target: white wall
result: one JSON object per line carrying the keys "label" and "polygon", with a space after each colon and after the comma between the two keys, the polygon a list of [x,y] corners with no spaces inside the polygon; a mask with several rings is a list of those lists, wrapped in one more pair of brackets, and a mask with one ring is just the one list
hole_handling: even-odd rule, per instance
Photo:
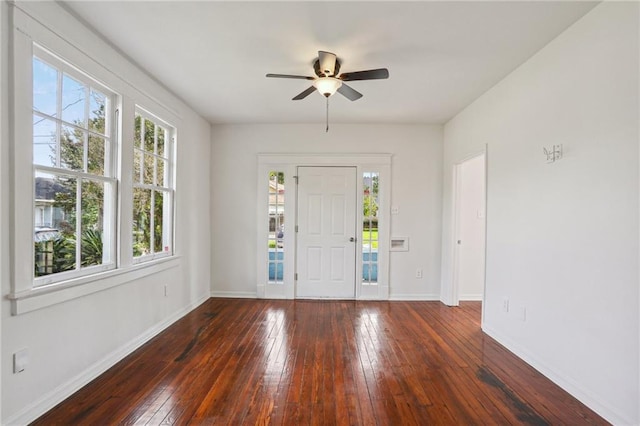
{"label": "white wall", "polygon": [[[349,125],[333,124],[327,134],[321,124],[305,125],[257,125],[214,125],[212,131],[211,172],[212,204],[212,294],[218,295],[256,297],[256,261],[257,153],[392,153],[392,172],[391,204],[399,208],[399,214],[392,216],[391,236],[409,236],[411,251],[390,253],[390,297],[401,299],[438,299],[440,287],[440,259],[442,126],[412,125]],[[422,279],[414,278],[417,267],[425,271]],[[307,100],[320,102],[320,98]]]}
{"label": "white wall", "polygon": [[[175,111],[180,119],[177,150],[177,195],[176,250],[179,260],[171,264],[175,267],[106,290],[17,316],[11,316],[9,302],[4,296],[0,305],[2,332],[1,372],[2,380],[2,424],[23,424],[29,422],[111,365],[137,346],[207,298],[210,292],[209,183],[210,125],[183,103],[122,57],[53,2],[20,4],[30,13],[81,50],[128,80],[136,89],[153,96],[160,103]],[[9,139],[5,131],[8,120],[8,110],[5,99],[7,76],[2,67],[2,115],[0,149],[0,219],[1,294],[6,295],[12,290],[7,266],[21,253],[11,253],[4,232],[10,228],[9,211],[10,188],[7,173]],[[12,353],[23,348],[28,348],[30,361],[26,370],[18,375],[12,373]],[[6,53],[7,33],[2,32],[2,66]],[[32,191],[30,183],[18,183],[15,191]],[[168,285],[168,297],[164,296],[164,285]],[[7,18],[3,12],[3,28]]]}
{"label": "white wall", "polygon": [[[487,273],[484,330],[497,339],[614,424],[640,424],[638,377],[639,342],[638,247],[639,176],[638,85],[638,3],[603,2],[445,126],[443,241],[443,295],[446,301],[450,285],[451,213],[451,175],[453,164],[488,145]],[[554,144],[564,144],[564,159],[547,165],[541,150]],[[511,300],[509,313],[502,310],[503,297]]]}

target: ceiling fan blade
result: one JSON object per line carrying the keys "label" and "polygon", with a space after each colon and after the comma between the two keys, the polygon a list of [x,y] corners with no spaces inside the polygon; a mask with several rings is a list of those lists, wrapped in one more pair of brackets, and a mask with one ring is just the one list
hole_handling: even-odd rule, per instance
{"label": "ceiling fan blade", "polygon": [[312,86],[310,87],[293,98],[291,99],[294,100],[300,100],[305,98],[316,90],[315,86]]}
{"label": "ceiling fan blade", "polygon": [[387,68],[383,68],[379,69],[370,70],[344,73],[338,78],[344,81],[369,80],[378,79],[386,79],[390,76]]}
{"label": "ceiling fan blade", "polygon": [[282,78],[297,79],[314,80],[314,77],[306,76],[291,75],[279,74],[273,74],[269,73],[271,74],[266,74],[266,77],[275,78]]}
{"label": "ceiling fan blade", "polygon": [[320,67],[320,71],[326,76],[333,76],[335,73],[336,55],[330,52],[322,51],[318,51],[318,59]]}
{"label": "ceiling fan blade", "polygon": [[352,101],[354,101],[362,97],[363,95],[349,86],[343,83],[337,90],[338,92],[347,98]]}

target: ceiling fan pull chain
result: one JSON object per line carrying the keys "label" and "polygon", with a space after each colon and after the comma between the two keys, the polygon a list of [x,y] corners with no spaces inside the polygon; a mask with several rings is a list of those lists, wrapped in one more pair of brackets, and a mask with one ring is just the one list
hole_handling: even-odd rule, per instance
{"label": "ceiling fan pull chain", "polygon": [[328,132],[329,128],[329,97],[326,97],[326,132]]}

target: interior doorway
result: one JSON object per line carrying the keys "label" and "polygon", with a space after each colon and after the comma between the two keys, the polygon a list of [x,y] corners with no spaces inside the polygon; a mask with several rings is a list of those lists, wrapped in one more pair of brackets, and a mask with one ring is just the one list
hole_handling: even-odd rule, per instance
{"label": "interior doorway", "polygon": [[356,223],[357,213],[356,208],[357,180],[356,167],[301,167],[297,169],[298,183],[297,187],[296,262],[296,298],[311,298],[354,299],[355,295],[357,227]]}
{"label": "interior doorway", "polygon": [[484,296],[485,277],[486,203],[486,157],[484,153],[465,160],[455,166],[455,227],[454,278],[453,282],[455,305],[460,301],[482,301]]}

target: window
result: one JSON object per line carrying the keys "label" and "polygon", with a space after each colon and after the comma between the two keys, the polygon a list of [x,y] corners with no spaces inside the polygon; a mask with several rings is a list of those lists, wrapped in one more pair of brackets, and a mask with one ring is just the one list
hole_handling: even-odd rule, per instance
{"label": "window", "polygon": [[268,239],[269,255],[268,282],[271,284],[283,284],[284,264],[284,225],[285,191],[284,182],[285,176],[283,172],[273,171],[269,173],[268,192],[269,201],[268,210],[269,230]]}
{"label": "window", "polygon": [[116,149],[113,127],[115,95],[96,81],[35,44],[32,60],[32,132],[34,190],[33,194],[34,228],[34,274],[36,286],[115,267],[115,238],[116,192],[117,184],[112,157]]}
{"label": "window", "polygon": [[133,255],[136,262],[172,254],[173,204],[173,177],[172,179],[174,129],[159,119],[143,111],[138,108],[135,119],[133,186]]}
{"label": "window", "polygon": [[377,284],[378,280],[378,250],[379,242],[378,221],[379,199],[379,173],[375,172],[363,172],[363,223],[362,250],[363,256],[362,261],[363,285]]}

